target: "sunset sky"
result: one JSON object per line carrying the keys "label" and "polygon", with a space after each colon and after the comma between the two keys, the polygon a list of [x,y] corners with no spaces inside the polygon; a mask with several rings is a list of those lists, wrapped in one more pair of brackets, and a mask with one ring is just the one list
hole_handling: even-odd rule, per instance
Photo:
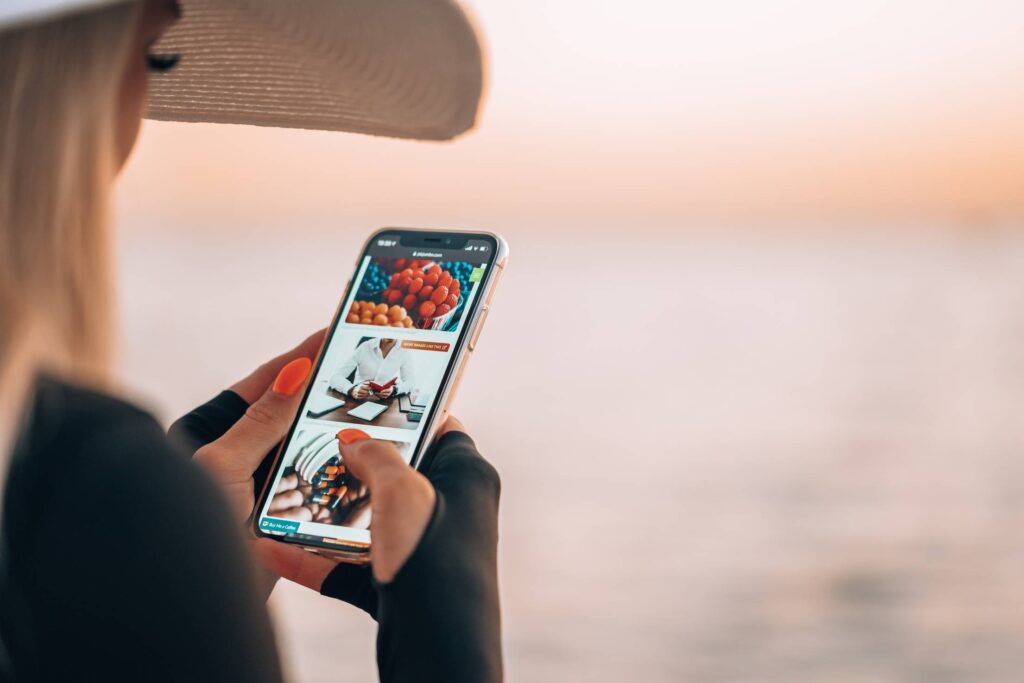
{"label": "sunset sky", "polygon": [[[1021,347],[1024,342],[1024,230],[1024,122],[1024,2],[1020,0],[780,0],[658,1],[474,0],[469,4],[486,40],[490,79],[477,129],[452,144],[418,143],[335,133],[150,122],[119,188],[122,375],[126,389],[167,423],[329,321],[366,234],[381,225],[490,228],[508,236],[512,255],[453,409],[502,475],[501,577],[508,679],[660,682],[930,680],[950,671],[963,680],[1013,680],[1005,672],[1023,670],[1020,549],[1024,471],[1020,463]],[[305,683],[335,681],[338,661],[353,680],[373,680],[373,625],[312,592],[281,581],[270,603],[287,668]]]}
{"label": "sunset sky", "polygon": [[341,134],[210,125],[149,123],[120,193],[128,223],[145,216],[183,222],[199,215],[230,220],[286,221],[340,214],[366,220],[478,224],[494,218],[570,225],[632,221],[670,228],[693,217],[759,218],[876,217],[1004,218],[1024,211],[1024,4],[1007,1],[971,2],[933,1],[826,3],[809,1],[692,3],[644,1],[624,3],[477,0],[469,5],[485,36],[490,64],[489,87],[477,130],[453,144],[412,143]]}

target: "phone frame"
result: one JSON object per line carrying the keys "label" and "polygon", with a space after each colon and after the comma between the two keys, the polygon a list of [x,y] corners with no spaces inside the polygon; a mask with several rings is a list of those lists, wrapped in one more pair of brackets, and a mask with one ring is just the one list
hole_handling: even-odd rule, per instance
{"label": "phone frame", "polygon": [[[319,372],[323,356],[329,342],[336,332],[350,295],[357,282],[362,262],[374,241],[387,234],[399,234],[403,240],[405,236],[430,236],[423,239],[456,239],[464,242],[470,239],[489,239],[493,241],[494,255],[486,268],[471,310],[465,313],[466,318],[455,342],[455,348],[439,387],[417,447],[411,455],[410,465],[417,470],[430,465],[422,457],[434,440],[437,430],[447,417],[449,405],[454,398],[470,356],[475,348],[484,325],[496,287],[506,266],[509,252],[508,242],[500,235],[489,231],[433,228],[384,227],[374,231],[364,242],[357,256],[353,273],[342,295],[315,359],[310,378]],[[371,545],[352,541],[337,541],[337,547],[327,547],[302,540],[295,540],[285,536],[264,532],[259,528],[260,512],[265,505],[286,447],[290,442],[301,419],[301,408],[307,401],[314,384],[309,381],[287,433],[278,448],[253,510],[251,529],[257,538],[267,538],[301,547],[309,551],[351,563],[367,564],[371,557]],[[454,248],[435,244],[425,245],[424,248]]]}

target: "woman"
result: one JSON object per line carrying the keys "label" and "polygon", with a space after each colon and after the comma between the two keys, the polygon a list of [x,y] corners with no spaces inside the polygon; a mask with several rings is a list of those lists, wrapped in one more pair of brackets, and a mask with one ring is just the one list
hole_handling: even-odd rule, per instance
{"label": "woman", "polygon": [[[353,352],[329,379],[329,387],[358,400],[370,399],[372,394],[381,399],[387,399],[396,394],[400,395],[409,393],[416,387],[416,376],[415,363],[411,353],[397,344],[397,340],[392,338],[373,338],[359,344]],[[394,377],[396,382],[375,393],[369,384],[373,380],[386,385]]]}
{"label": "woman", "polygon": [[[334,76],[355,61],[330,62],[332,42],[316,41],[316,33],[355,26],[343,49],[383,45],[379,30],[388,29],[409,69],[431,55],[414,53],[408,38],[434,20],[426,36],[445,50],[429,67],[439,75],[444,56],[457,64],[459,40],[479,57],[464,17],[441,0],[363,3],[319,0],[205,2],[69,0],[19,0],[0,8],[0,478],[0,680],[279,681],[282,675],[264,603],[267,590],[251,557],[271,572],[362,608],[379,620],[378,661],[382,680],[497,680],[502,676],[495,562],[498,479],[456,421],[449,421],[435,445],[434,465],[426,477],[406,467],[391,444],[367,440],[342,449],[344,460],[372,492],[374,553],[372,568],[343,565],[270,540],[253,543],[251,554],[242,533],[263,458],[283,436],[295,411],[323,333],[276,358],[174,425],[170,441],[150,416],[110,395],[111,274],[107,216],[112,181],[133,147],[146,101],[148,70],[163,79],[193,59],[193,77],[159,82],[150,111],[163,118],[317,127],[414,137],[448,138],[470,125],[463,100],[448,108],[401,105],[423,101],[422,91],[403,100],[401,83],[389,78],[375,91],[369,87],[381,70],[355,90],[374,105],[360,111]],[[289,76],[298,66],[261,69],[269,59],[301,58],[301,40],[313,41],[307,66],[323,73],[301,80]],[[152,50],[155,43],[194,9],[197,25],[160,43],[181,46],[181,54]],[[477,64],[449,70],[455,82],[479,73]],[[294,111],[274,100],[284,81]],[[477,94],[479,81],[447,90]],[[323,654],[344,681],[345,665]],[[268,83],[243,85],[264,73]],[[248,53],[240,69],[229,60]]]}

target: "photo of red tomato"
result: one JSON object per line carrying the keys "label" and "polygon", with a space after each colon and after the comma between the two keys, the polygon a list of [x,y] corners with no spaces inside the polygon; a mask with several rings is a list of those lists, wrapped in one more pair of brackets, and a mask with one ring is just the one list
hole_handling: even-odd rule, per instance
{"label": "photo of red tomato", "polygon": [[475,266],[466,262],[450,262],[438,263],[427,259],[387,258],[373,258],[363,274],[352,309],[346,315],[345,321],[352,324],[388,325],[399,327],[453,331],[457,328],[467,297],[464,293],[471,291],[470,277]]}

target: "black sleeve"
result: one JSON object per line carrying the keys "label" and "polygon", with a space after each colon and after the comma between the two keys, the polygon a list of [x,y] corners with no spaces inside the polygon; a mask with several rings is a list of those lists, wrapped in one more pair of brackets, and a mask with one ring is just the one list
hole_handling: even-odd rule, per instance
{"label": "black sleeve", "polygon": [[[241,396],[231,390],[225,390],[209,401],[196,408],[172,423],[168,431],[168,438],[191,457],[200,448],[220,438],[244,415],[249,405]],[[275,446],[264,458],[254,472],[254,496],[258,498],[269,475],[277,449]]]}
{"label": "black sleeve", "polygon": [[234,519],[215,488],[198,467],[179,457],[153,419],[140,417],[92,431],[91,437],[75,444],[75,456],[50,478],[51,487],[38,492],[41,512],[35,521],[30,557],[32,601],[37,607],[40,642],[50,644],[38,659],[39,680],[126,681],[256,682],[277,683],[282,677],[269,619],[259,595],[254,567]]}
{"label": "black sleeve", "polygon": [[168,430],[168,437],[180,448],[191,456],[201,447],[219,438],[243,416],[249,405],[239,394],[226,389],[212,399],[175,421]]}
{"label": "black sleeve", "polygon": [[480,456],[468,435],[452,431],[438,440],[427,475],[437,491],[436,507],[421,542],[391,583],[378,586],[378,666],[383,683],[409,680],[489,683],[502,680],[502,665],[499,598],[497,583],[496,554],[498,536],[497,519],[500,483],[496,470]]}

